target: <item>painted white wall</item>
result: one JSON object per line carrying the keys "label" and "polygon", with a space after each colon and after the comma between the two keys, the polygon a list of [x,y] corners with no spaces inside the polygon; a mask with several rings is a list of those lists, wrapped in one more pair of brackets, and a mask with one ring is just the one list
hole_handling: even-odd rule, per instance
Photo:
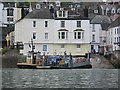
{"label": "painted white wall", "polygon": [[[120,26],[114,27],[113,28],[109,28],[108,32],[107,32],[107,45],[112,45],[113,46],[113,51],[115,51],[115,50],[120,50],[120,47],[117,44],[114,44],[115,42],[117,42],[117,37],[119,42],[119,37],[120,37]],[[115,41],[115,38],[116,38],[116,41]],[[117,31],[117,30],[119,30]],[[118,32],[118,33],[117,33]]]}
{"label": "painted white wall", "polygon": [[[35,46],[35,51],[44,51],[42,50],[43,48],[43,44],[47,44],[48,46],[48,51],[45,53],[49,52],[53,54],[54,50],[54,44],[60,44],[58,43],[64,44],[68,44],[66,43],[71,44],[87,44],[85,43],[89,44],[90,42],[90,35],[91,37],[90,32],[91,32],[90,29],[90,24],[89,20],[81,20],[81,28],[77,28],[77,20],[65,20],[66,25],[65,29],[69,30],[68,31],[68,39],[66,40],[59,40],[58,37],[58,30],[61,29],[62,29],[60,25],[61,25],[61,20],[47,19],[29,19],[25,18],[15,24],[15,42],[23,42],[24,46],[24,54],[28,54],[27,53],[28,50],[29,52],[30,48],[28,43],[30,42],[33,32],[36,32],[36,39],[34,40]],[[84,31],[84,40],[75,40],[74,37],[74,33],[72,32],[76,29],[83,29]],[[45,40],[45,33],[48,33],[48,40]],[[45,27],[44,25],[46,20],[47,22],[48,20],[48,27]],[[36,21],[36,27],[33,27],[33,21]]]}
{"label": "painted white wall", "polygon": [[[88,37],[90,37],[90,33],[88,32],[90,32],[90,28],[88,27],[90,27],[89,20],[55,20],[55,27],[54,31],[55,29],[54,33],[54,37],[57,37],[55,38],[54,38],[54,42],[57,43],[89,43],[90,42],[90,38]],[[62,40],[58,39],[58,30],[60,29],[64,29],[68,30],[68,39]],[[77,38],[75,41],[74,36],[74,30],[76,30],[77,29],[83,29],[84,31],[84,39],[77,40]],[[65,28],[61,28],[61,21],[65,21]],[[81,21],[81,27],[79,28],[77,28],[77,21]]]}
{"label": "painted white wall", "polygon": [[[10,8],[13,8],[14,12],[13,10],[13,16],[7,16],[7,9],[10,7],[4,7],[3,12],[3,24],[13,24],[18,20],[21,18],[21,10],[20,12],[21,9],[20,8],[12,7]],[[8,22],[7,19],[9,17],[13,18],[13,21],[12,22]]]}
{"label": "painted white wall", "polygon": [[[93,24],[90,24],[90,28],[91,30],[90,34],[91,36],[90,37],[91,41],[90,41],[92,46],[93,44],[94,46],[94,48],[97,53],[98,51],[98,45],[100,45],[100,41],[101,33],[100,35],[101,31],[102,33],[101,24],[94,24],[94,30],[96,31],[93,31]],[[95,36],[95,42],[92,42],[92,37],[93,33]]]}
{"label": "painted white wall", "polygon": [[3,7],[3,3],[1,1],[0,4],[0,26],[2,26],[2,20],[3,16],[2,18],[3,14],[2,16],[3,12],[2,11]]}

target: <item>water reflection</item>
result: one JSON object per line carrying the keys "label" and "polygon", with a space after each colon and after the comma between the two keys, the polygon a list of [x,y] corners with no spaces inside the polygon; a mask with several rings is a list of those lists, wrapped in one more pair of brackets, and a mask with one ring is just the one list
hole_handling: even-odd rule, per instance
{"label": "water reflection", "polygon": [[3,83],[2,81],[3,88],[118,88],[118,70],[116,69],[82,69],[69,69],[54,70],[56,69],[50,70],[38,70],[26,69],[4,69],[2,72]]}

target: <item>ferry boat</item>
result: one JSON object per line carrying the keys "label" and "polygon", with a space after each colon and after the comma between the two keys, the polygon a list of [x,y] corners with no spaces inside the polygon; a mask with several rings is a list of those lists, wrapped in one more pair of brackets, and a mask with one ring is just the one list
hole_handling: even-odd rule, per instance
{"label": "ferry boat", "polygon": [[50,56],[46,55],[40,55],[40,52],[33,52],[29,51],[28,54],[27,59],[26,61],[21,63],[17,63],[18,68],[27,69],[71,69],[86,68],[92,68],[92,65],[90,63],[90,57],[88,53],[87,57],[72,57],[71,53],[70,55],[66,55],[66,53],[64,56],[56,55],[48,55]]}
{"label": "ferry boat", "polygon": [[32,37],[31,39],[31,44],[30,46],[32,50],[30,51],[28,51],[27,60],[26,58],[25,62],[21,62],[23,63],[19,62],[17,64],[18,68],[31,69],[70,69],[81,68],[85,67],[90,68],[93,66],[90,64],[90,57],[89,52],[86,56],[85,54],[85,57],[72,57],[71,52],[68,56],[66,52],[67,51],[65,51],[63,56],[59,55],[45,55],[44,53],[42,56],[40,52],[34,52],[34,45]]}

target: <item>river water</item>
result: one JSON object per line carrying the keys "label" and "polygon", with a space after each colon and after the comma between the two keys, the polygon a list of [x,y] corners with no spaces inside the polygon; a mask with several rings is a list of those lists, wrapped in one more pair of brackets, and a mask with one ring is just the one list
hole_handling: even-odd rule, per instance
{"label": "river water", "polygon": [[2,88],[118,88],[118,70],[116,69],[57,69],[49,69],[45,70],[35,69],[3,69],[2,72]]}

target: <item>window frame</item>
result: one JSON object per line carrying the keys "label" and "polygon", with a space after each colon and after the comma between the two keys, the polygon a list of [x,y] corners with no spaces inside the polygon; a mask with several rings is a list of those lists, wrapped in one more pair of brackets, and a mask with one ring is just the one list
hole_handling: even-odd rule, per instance
{"label": "window frame", "polygon": [[65,45],[63,44],[61,44],[61,48],[65,48]]}
{"label": "window frame", "polygon": [[48,51],[48,47],[47,44],[44,44],[43,46],[43,50],[44,52]]}
{"label": "window frame", "polygon": [[81,47],[81,45],[79,44],[77,44],[77,49],[80,49]]}
{"label": "window frame", "polygon": [[33,21],[33,27],[36,27],[36,21]]}
{"label": "window frame", "polygon": [[[35,32],[33,32],[33,39],[35,39],[37,38],[37,33]],[[34,38],[34,37],[35,37],[36,38]]]}
{"label": "window frame", "polygon": [[61,21],[61,27],[64,28],[65,26],[65,21]]}
{"label": "window frame", "polygon": [[14,14],[14,9],[12,8],[8,8],[7,11],[7,16],[13,16]]}
{"label": "window frame", "polygon": [[45,40],[48,40],[48,34],[49,33],[45,32]]}
{"label": "window frame", "polygon": [[74,31],[74,39],[79,39],[80,40],[84,39],[84,31]]}
{"label": "window frame", "polygon": [[95,34],[93,34],[92,37],[92,42],[95,42]]}
{"label": "window frame", "polygon": [[48,27],[48,21],[45,21],[45,27]]}
{"label": "window frame", "polygon": [[13,17],[7,17],[7,22],[13,22],[13,20],[14,22]]}
{"label": "window frame", "polygon": [[81,21],[77,21],[77,27],[81,27]]}
{"label": "window frame", "polygon": [[[58,39],[62,39],[63,40],[68,39],[68,31],[58,31]],[[63,34],[65,35],[62,35]]]}

